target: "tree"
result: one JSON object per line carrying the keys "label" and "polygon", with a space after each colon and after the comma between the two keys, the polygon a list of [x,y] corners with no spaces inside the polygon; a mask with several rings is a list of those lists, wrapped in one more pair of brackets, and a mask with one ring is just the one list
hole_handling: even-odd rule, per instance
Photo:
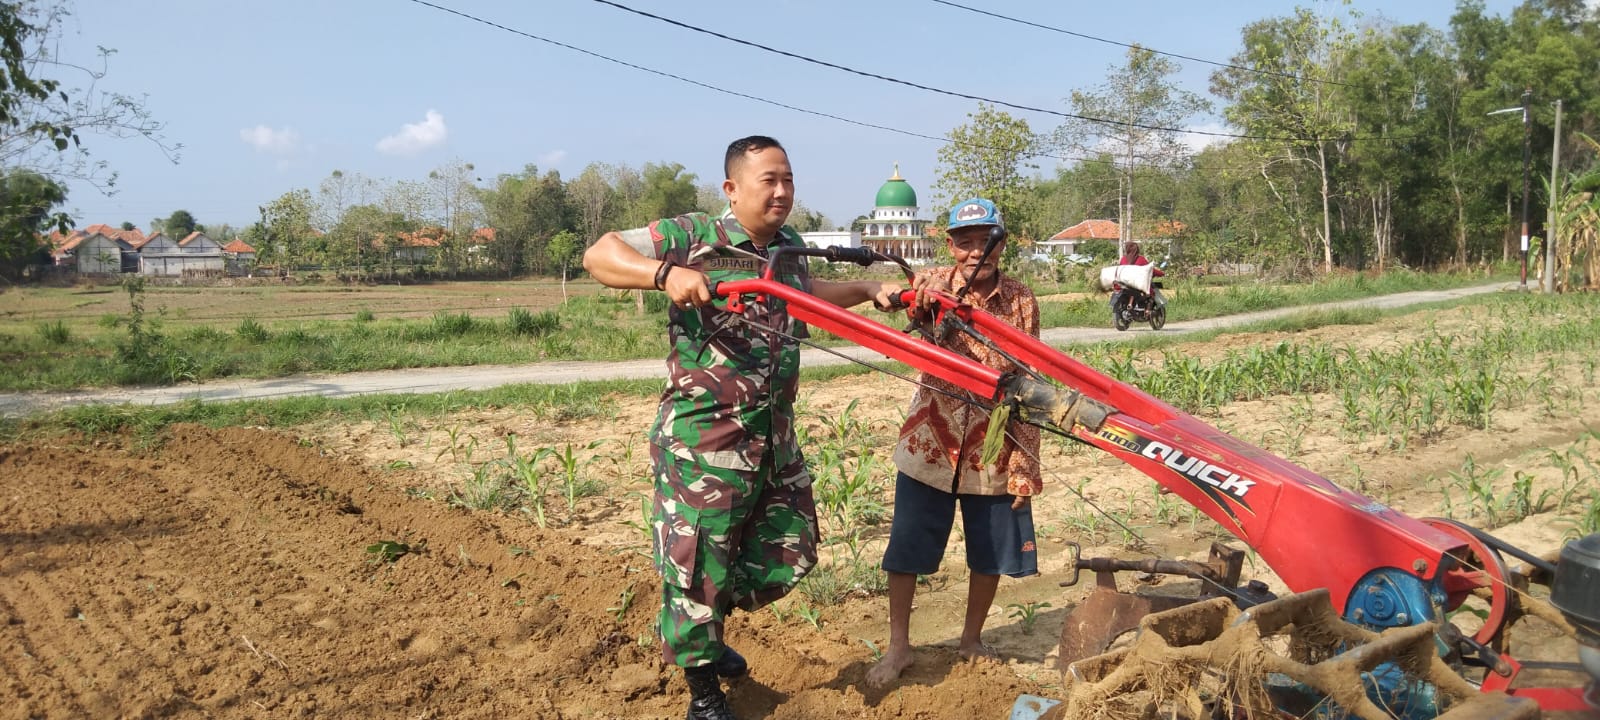
{"label": "tree", "polygon": [[672,217],[695,210],[698,198],[695,173],[686,173],[684,167],[677,163],[660,164],[646,163],[641,172],[642,191],[632,210],[635,221],[629,227],[636,227],[661,218]]}
{"label": "tree", "polygon": [[197,223],[192,214],[186,210],[180,209],[173,212],[163,223],[164,232],[175,240],[182,240],[195,231]]}
{"label": "tree", "polygon": [[[108,190],[115,180],[114,173],[107,175],[104,163],[92,163],[82,143],[82,134],[98,134],[116,137],[139,135],[151,140],[175,161],[175,149],[166,146],[160,134],[161,125],[152,120],[139,101],[120,95],[95,92],[92,82],[105,74],[57,62],[52,53],[59,43],[67,10],[64,4],[25,1],[0,3],[0,135],[0,181],[4,194],[0,199],[0,265],[15,267],[27,258],[36,258],[42,246],[38,233],[50,227],[65,232],[73,223],[67,213],[51,211],[66,200],[65,183],[80,178]],[[49,74],[64,71],[84,72],[91,82],[88,89],[64,88],[60,79]],[[102,65],[110,51],[102,50]]]}
{"label": "tree", "polygon": [[260,208],[260,219],[248,232],[248,242],[256,248],[261,262],[283,266],[313,262],[321,259],[314,244],[316,234],[311,224],[314,208],[310,190],[294,189]]}
{"label": "tree", "polygon": [[802,233],[828,230],[833,225],[824,214],[812,210],[799,201],[794,201],[787,223],[798,232]]}
{"label": "tree", "polygon": [[[1339,144],[1351,133],[1349,114],[1337,103],[1333,85],[1352,44],[1352,36],[1337,18],[1322,18],[1309,9],[1300,8],[1291,16],[1263,20],[1248,25],[1242,33],[1245,50],[1233,57],[1230,65],[1212,74],[1212,92],[1232,102],[1224,113],[1231,123],[1255,138],[1247,141],[1256,152],[1262,175],[1297,221],[1296,228],[1309,249],[1320,245],[1323,272],[1333,270],[1332,203],[1334,192],[1331,180]],[[1314,174],[1320,205],[1321,233],[1317,234],[1307,228],[1307,209],[1300,198],[1297,171],[1308,166]]]}
{"label": "tree", "polygon": [[573,210],[569,204],[566,185],[554,169],[541,175],[535,165],[527,165],[521,173],[501,175],[491,188],[478,191],[479,200],[485,211],[488,224],[496,230],[496,237],[489,253],[495,268],[508,276],[523,271],[542,271],[549,267],[545,247],[550,238],[560,231],[573,229]]}
{"label": "tree", "polygon": [[50,263],[48,249],[40,233],[60,223],[60,215],[51,211],[66,200],[66,190],[52,179],[28,170],[14,170],[0,177],[0,275],[15,277],[28,265]]}
{"label": "tree", "polygon": [[346,173],[341,170],[335,169],[320,183],[316,197],[317,204],[314,225],[326,229],[331,229],[339,223],[346,209],[352,206],[371,204],[377,196],[377,182],[359,173]]}
{"label": "tree", "polygon": [[[94,162],[82,142],[84,135],[94,134],[112,138],[142,138],[154,144],[170,161],[177,162],[180,146],[166,144],[162,123],[155,121],[138,98],[96,90],[95,83],[106,75],[107,60],[112,51],[101,47],[99,70],[59,61],[54,52],[61,42],[69,12],[65,2],[18,1],[0,3],[0,59],[4,65],[0,86],[0,168],[13,169],[25,168],[60,184],[69,180],[85,181],[107,192],[114,186],[117,175],[102,162]],[[87,85],[81,88],[69,87],[51,73],[72,74]]]}
{"label": "tree", "polygon": [[475,184],[475,165],[457,160],[441,166],[429,172],[427,185],[430,199],[441,212],[436,216],[437,223],[443,230],[438,260],[449,274],[454,275],[468,264],[467,243],[477,226],[483,210]]}
{"label": "tree", "polygon": [[714,215],[718,214],[729,204],[720,184],[710,183],[701,183],[696,186],[696,196],[695,209],[699,211]]}
{"label": "tree", "polygon": [[608,219],[618,204],[617,194],[607,177],[614,171],[603,163],[590,163],[579,176],[567,184],[566,193],[577,212],[579,232],[586,243],[591,242],[605,232]]}
{"label": "tree", "polygon": [[1058,143],[1081,152],[1115,152],[1119,159],[1119,213],[1121,234],[1119,247],[1134,238],[1134,181],[1138,166],[1169,167],[1181,161],[1188,153],[1176,130],[1166,129],[1180,127],[1194,115],[1209,111],[1211,105],[1195,93],[1178,89],[1170,78],[1181,69],[1178,64],[1147,49],[1135,46],[1129,49],[1125,66],[1112,68],[1105,83],[1089,91],[1073,90],[1069,102],[1075,115],[1103,119],[1099,121],[1071,120],[1057,131]]}
{"label": "tree", "polygon": [[328,244],[331,262],[341,265],[353,264],[363,269],[377,267],[392,273],[395,256],[393,244],[401,234],[415,231],[417,226],[403,215],[386,210],[376,204],[366,203],[345,208],[337,224],[329,230],[330,240]]}
{"label": "tree", "polygon": [[545,247],[545,252],[551,263],[559,267],[562,282],[563,302],[567,300],[566,283],[569,276],[569,269],[582,254],[586,244],[575,233],[569,230],[562,230],[550,238]]}
{"label": "tree", "polygon": [[200,232],[219,244],[226,244],[239,236],[241,231],[227,223],[218,223],[216,224],[208,224],[196,225],[196,231]]}
{"label": "tree", "polygon": [[981,102],[978,111],[967,115],[968,122],[951,130],[946,136],[947,141],[938,151],[935,188],[943,207],[966,198],[976,196],[991,199],[1002,214],[1014,240],[1007,245],[1005,258],[1015,258],[1018,251],[1018,239],[1037,236],[1042,232],[1028,213],[1032,208],[1028,200],[1034,179],[1024,174],[1025,160],[1036,152],[1037,139],[1025,121]]}

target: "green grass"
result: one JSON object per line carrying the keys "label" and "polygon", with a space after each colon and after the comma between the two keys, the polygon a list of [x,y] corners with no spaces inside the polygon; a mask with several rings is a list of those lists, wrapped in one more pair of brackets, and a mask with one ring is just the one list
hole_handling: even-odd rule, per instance
{"label": "green grass", "polygon": [[[87,387],[211,380],[234,377],[264,378],[316,372],[341,372],[487,364],[521,364],[551,360],[622,360],[660,357],[665,351],[665,299],[660,293],[646,293],[647,314],[636,316],[631,297],[605,292],[575,297],[558,308],[535,313],[517,306],[501,317],[478,317],[461,309],[441,310],[424,319],[376,318],[370,310],[358,310],[353,319],[301,319],[276,323],[268,318],[246,318],[229,327],[187,322],[153,308],[144,318],[149,330],[164,340],[146,368],[130,368],[120,349],[128,339],[127,316],[106,312],[94,323],[36,325],[33,332],[11,334],[1,355],[9,370],[0,376],[0,391],[61,390]],[[1220,290],[1195,289],[1175,282],[1171,294],[1171,320],[1190,319],[1420,289],[1460,286],[1484,282],[1482,275],[1400,273],[1374,278],[1352,276],[1299,286],[1230,285]],[[1106,326],[1105,296],[1095,296],[1076,301],[1041,303],[1043,327]],[[193,288],[160,288],[147,291],[146,306],[180,291],[204,292]],[[1308,323],[1348,322],[1360,314],[1353,311],[1342,316],[1299,322]],[[815,339],[826,344],[842,344],[841,340],[818,330]]]}
{"label": "green grass", "polygon": [[[147,312],[146,325],[180,351],[190,380],[201,381],[232,377],[277,377],[294,374],[489,364],[521,364],[549,360],[619,360],[655,357],[666,353],[664,312],[635,316],[632,301],[603,294],[575,298],[559,309],[535,313],[516,307],[500,318],[475,317],[463,311],[438,313],[428,319],[357,319],[280,323],[249,317],[230,327],[178,323]],[[131,377],[118,348],[127,338],[126,322],[112,320],[75,338],[58,320],[25,337],[12,338],[2,356],[11,371],[0,375],[0,390],[54,390],[151,382],[148,377]]]}
{"label": "green grass", "polygon": [[[1256,283],[1234,283],[1218,288],[1211,286],[1197,286],[1184,279],[1168,281],[1164,294],[1168,299],[1168,322],[1202,319],[1279,308],[1358,299],[1404,292],[1447,289],[1485,284],[1493,280],[1478,273],[1422,273],[1395,271],[1381,276],[1349,275],[1303,284],[1267,285]],[[1041,301],[1041,323],[1043,327],[1101,327],[1109,325],[1108,296],[1104,293],[1069,301]]]}
{"label": "green grass", "polygon": [[1565,379],[1572,372],[1583,373],[1591,383],[1600,353],[1600,297],[1589,295],[1558,296],[1504,295],[1473,308],[1465,331],[1444,333],[1428,327],[1401,343],[1365,350],[1323,342],[1281,342],[1228,351],[1220,360],[1204,361],[1180,353],[1164,352],[1158,360],[1130,347],[1094,346],[1078,352],[1086,363],[1191,413],[1207,414],[1233,402],[1312,393],[1333,394],[1340,401],[1342,431],[1354,438],[1385,437],[1394,445],[1431,437],[1450,424],[1488,430],[1499,410],[1537,403],[1547,416],[1569,411],[1583,403],[1583,392]]}
{"label": "green grass", "polygon": [[[382,419],[390,415],[440,416],[468,409],[518,407],[544,417],[573,419],[610,411],[609,397],[649,397],[660,393],[660,380],[645,379],[553,385],[523,384],[478,391],[458,391],[430,394],[378,394],[339,399],[307,397],[213,403],[190,402],[163,406],[100,405],[76,407],[21,420],[0,421],[0,429],[13,436],[21,432],[51,432],[66,429],[95,433],[128,430],[148,434],[175,423],[193,422],[215,427],[246,425],[286,427],[317,421],[353,421]],[[1135,356],[1187,342],[1204,341],[1233,332],[1265,332],[1289,327],[1305,330],[1327,323],[1343,324],[1372,319],[1371,311],[1310,312],[1236,328],[1179,335],[1148,333],[1115,345],[1093,344],[1067,346],[1064,351],[1120,379],[1137,379],[1142,375],[1132,367]],[[1380,317],[1398,316],[1444,306],[1495,306],[1534,298],[1500,295],[1484,295],[1432,304],[1376,311]],[[804,368],[800,376],[803,384],[874,372],[857,363]],[[914,376],[917,371],[902,363],[881,361],[875,364],[894,373]],[[1191,410],[1207,406],[1184,394],[1176,404],[1192,403]],[[1221,374],[1244,375],[1245,370],[1217,370]],[[1232,393],[1232,388],[1218,385],[1217,394]],[[848,412],[830,424],[850,422]]]}
{"label": "green grass", "polygon": [[[582,382],[562,385],[518,384],[483,390],[422,394],[375,394],[344,398],[330,398],[310,396],[208,403],[195,400],[165,405],[84,405],[25,418],[0,420],[0,436],[76,431],[92,434],[128,431],[147,435],[177,423],[195,423],[212,427],[248,426],[287,427],[322,421],[339,422],[372,421],[402,429],[406,418],[440,417],[467,410],[516,407],[541,420],[560,421],[612,416],[618,399],[655,397],[662,391],[661,379],[638,379]],[[855,364],[803,369],[801,383],[825,381],[844,376],[862,374],[869,371]]]}

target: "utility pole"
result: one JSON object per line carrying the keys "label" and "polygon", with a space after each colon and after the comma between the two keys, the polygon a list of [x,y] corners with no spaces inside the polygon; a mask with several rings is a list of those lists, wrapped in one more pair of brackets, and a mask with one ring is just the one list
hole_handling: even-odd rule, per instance
{"label": "utility pole", "polygon": [[1555,102],[1555,112],[1550,189],[1547,216],[1545,251],[1545,272],[1543,282],[1543,291],[1547,294],[1556,293],[1556,253],[1555,248],[1558,211],[1557,207],[1558,191],[1559,156],[1561,141],[1562,100],[1558,98]]}
{"label": "utility pole", "polygon": [[1521,267],[1519,291],[1527,291],[1527,273],[1530,231],[1529,226],[1530,176],[1531,154],[1531,121],[1530,117],[1531,87],[1525,89],[1520,106],[1491,111],[1488,116],[1517,111],[1521,111],[1524,130],[1523,168],[1522,219],[1520,239],[1521,259]]}
{"label": "utility pole", "polygon": [[1531,151],[1531,129],[1530,114],[1531,88],[1526,88],[1522,98],[1522,114],[1524,130],[1522,219],[1521,232],[1521,253],[1522,257],[1521,268],[1520,291],[1527,292],[1527,279],[1529,244],[1530,237],[1529,214],[1531,188],[1530,181]]}

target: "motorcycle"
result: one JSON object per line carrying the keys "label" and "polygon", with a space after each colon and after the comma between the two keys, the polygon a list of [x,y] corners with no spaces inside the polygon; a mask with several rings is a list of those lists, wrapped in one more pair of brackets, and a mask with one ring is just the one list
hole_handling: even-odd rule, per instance
{"label": "motorcycle", "polygon": [[1152,292],[1148,294],[1132,288],[1125,288],[1113,294],[1112,303],[1113,324],[1118,331],[1126,331],[1133,322],[1148,322],[1153,330],[1159,330],[1164,327],[1166,320],[1165,300],[1158,291],[1164,286],[1161,281],[1155,281],[1151,284]]}
{"label": "motorcycle", "polygon": [[1111,306],[1113,325],[1119,331],[1126,331],[1133,322],[1148,322],[1154,331],[1162,329],[1166,321],[1166,300],[1159,291],[1164,287],[1161,281],[1154,279],[1153,265],[1118,265],[1104,268],[1101,274],[1102,289],[1112,291]]}

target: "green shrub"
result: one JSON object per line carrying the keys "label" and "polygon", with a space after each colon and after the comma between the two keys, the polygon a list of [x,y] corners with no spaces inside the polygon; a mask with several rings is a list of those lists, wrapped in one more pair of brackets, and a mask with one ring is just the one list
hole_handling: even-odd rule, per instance
{"label": "green shrub", "polygon": [[535,314],[524,308],[517,307],[510,310],[508,321],[508,327],[514,335],[537,337],[559,329],[560,321],[558,314],[554,311],[546,311]]}
{"label": "green shrub", "polygon": [[452,337],[465,335],[473,331],[477,325],[475,321],[467,312],[449,313],[442,311],[437,311],[432,318],[432,329],[436,337]]}
{"label": "green shrub", "polygon": [[264,343],[271,339],[271,333],[266,328],[253,318],[246,318],[240,323],[236,329],[236,334],[242,338],[257,343]]}
{"label": "green shrub", "polygon": [[66,345],[71,339],[71,332],[64,322],[59,319],[51,323],[43,323],[37,326],[37,331],[40,337],[47,343],[53,345]]}

